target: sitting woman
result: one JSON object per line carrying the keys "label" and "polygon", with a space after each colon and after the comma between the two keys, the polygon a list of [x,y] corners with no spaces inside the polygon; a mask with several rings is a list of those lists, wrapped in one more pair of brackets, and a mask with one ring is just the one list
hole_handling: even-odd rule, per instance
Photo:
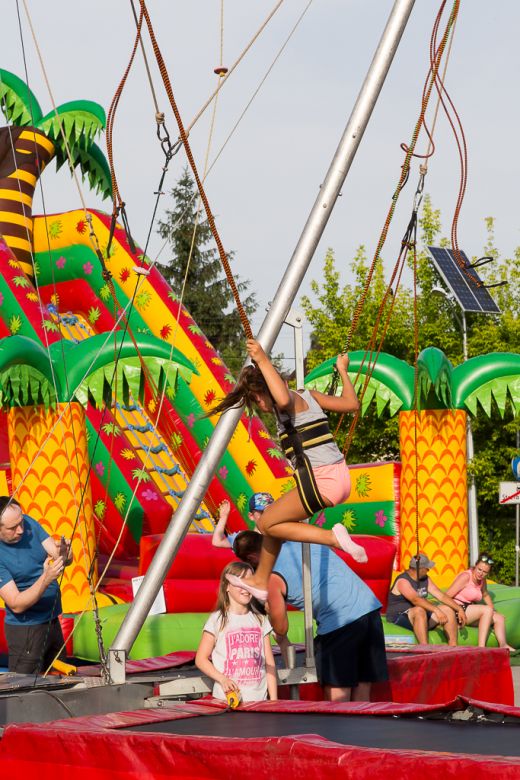
{"label": "sitting woman", "polygon": [[485,647],[488,635],[492,625],[500,647],[507,648],[511,651],[515,650],[506,642],[505,619],[503,615],[495,611],[492,599],[487,589],[487,579],[494,561],[488,554],[481,554],[474,567],[470,568],[458,575],[446,593],[462,606],[466,614],[466,626],[478,625],[478,647]]}

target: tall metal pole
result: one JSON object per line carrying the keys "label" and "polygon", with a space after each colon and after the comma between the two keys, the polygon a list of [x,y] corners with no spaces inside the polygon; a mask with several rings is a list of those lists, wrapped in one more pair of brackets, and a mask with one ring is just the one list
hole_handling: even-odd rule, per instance
{"label": "tall metal pole", "polygon": [[[312,575],[311,568],[311,552],[309,543],[303,543],[302,548],[302,585],[304,605],[305,668],[315,668],[315,659],[313,637]],[[295,363],[296,385],[297,389],[304,388],[304,361],[303,338],[303,315],[292,308],[285,321],[294,331]]]}
{"label": "tall metal pole", "polygon": [[[520,555],[520,503],[515,506],[516,512],[515,542],[515,587],[519,588],[518,587],[519,558]],[[516,432],[516,446],[517,450],[520,449],[520,431],[517,427]]]}
{"label": "tall metal pole", "polygon": [[[470,565],[472,565],[478,560],[479,552],[478,514],[476,484],[473,475],[468,475],[468,523],[469,551]],[[467,414],[466,423],[466,436],[467,462],[471,462],[474,457],[474,448],[471,418]],[[467,326],[465,313],[464,309],[461,309],[462,321],[463,349],[463,356],[465,363],[468,359]]]}
{"label": "tall metal pole", "polygon": [[[266,351],[270,351],[293,302],[321,237],[356,153],[416,0],[396,0],[393,7],[366,77],[327,174],[258,336],[259,340]],[[203,498],[241,416],[241,409],[227,411],[220,419],[208,445],[196,468],[186,491],[156,553],[142,584],[109,650],[109,668],[112,683],[119,683],[125,681],[125,661],[159,589]]]}
{"label": "tall metal pole", "polygon": [[[476,485],[473,475],[468,475],[467,482],[468,539],[469,545],[469,561],[470,565],[475,563],[478,558],[479,554],[478,511]],[[462,334],[463,354],[463,359],[465,363],[468,359],[468,350],[467,327],[466,315],[463,307],[458,304],[454,296],[442,287],[437,286],[432,288],[432,292],[441,294],[455,307],[454,312],[455,318],[461,329]],[[467,414],[466,421],[466,463],[471,462],[474,456],[474,445],[471,418]],[[459,320],[456,311],[456,307],[459,307],[461,311],[461,319]]]}

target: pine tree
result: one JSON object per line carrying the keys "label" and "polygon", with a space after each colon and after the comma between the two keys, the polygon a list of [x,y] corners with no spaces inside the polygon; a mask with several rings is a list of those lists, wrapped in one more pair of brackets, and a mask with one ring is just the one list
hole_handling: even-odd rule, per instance
{"label": "pine tree", "polygon": [[[197,324],[231,369],[236,370],[241,366],[245,353],[245,338],[238,313],[216,249],[212,244],[213,237],[203,209],[197,214],[199,201],[194,182],[186,167],[171,195],[174,205],[173,210],[167,210],[165,220],[159,222],[159,234],[168,241],[171,249],[171,257],[168,264],[158,266],[176,294],[181,295],[188,261],[189,265],[183,297],[184,304]],[[249,317],[254,313],[258,305],[254,293],[246,294],[250,283],[235,276],[237,286],[245,311]],[[227,258],[232,261],[234,253],[230,253]]]}

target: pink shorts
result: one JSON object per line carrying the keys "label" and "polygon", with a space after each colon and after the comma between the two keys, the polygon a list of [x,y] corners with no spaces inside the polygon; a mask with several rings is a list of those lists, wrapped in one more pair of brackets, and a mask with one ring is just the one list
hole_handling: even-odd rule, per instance
{"label": "pink shorts", "polygon": [[344,502],[349,497],[351,488],[351,482],[349,470],[344,460],[337,463],[313,468],[313,471],[320,494],[334,506]]}

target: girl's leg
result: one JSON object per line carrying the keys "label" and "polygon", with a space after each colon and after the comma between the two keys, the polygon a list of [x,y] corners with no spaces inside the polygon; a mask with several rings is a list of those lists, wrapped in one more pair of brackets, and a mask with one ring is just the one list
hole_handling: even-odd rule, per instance
{"label": "girl's leg", "polygon": [[494,611],[492,616],[492,620],[494,632],[500,647],[507,648],[512,651],[515,649],[507,643],[505,628],[505,617],[501,614]]}
{"label": "girl's leg", "polygon": [[345,542],[341,544],[332,530],[323,529],[300,521],[306,519],[307,515],[295,488],[284,495],[266,508],[258,525],[260,530],[264,535],[259,563],[254,575],[247,579],[247,584],[257,589],[267,590],[269,578],[271,574],[283,540],[319,544],[344,549],[366,560],[366,554],[363,548],[352,541],[345,528]]}
{"label": "girl's leg", "polygon": [[469,605],[466,610],[467,625],[478,623],[478,646],[485,648],[492,621],[493,609],[486,605]]}
{"label": "girl's leg", "polygon": [[325,545],[346,551],[358,562],[363,563],[367,561],[366,550],[352,540],[346,528],[340,523],[336,524],[331,530],[320,528],[320,526],[297,522],[307,518],[307,513],[301,502],[298,492],[295,488],[267,507],[263,514],[259,528],[265,535],[284,540]]}

